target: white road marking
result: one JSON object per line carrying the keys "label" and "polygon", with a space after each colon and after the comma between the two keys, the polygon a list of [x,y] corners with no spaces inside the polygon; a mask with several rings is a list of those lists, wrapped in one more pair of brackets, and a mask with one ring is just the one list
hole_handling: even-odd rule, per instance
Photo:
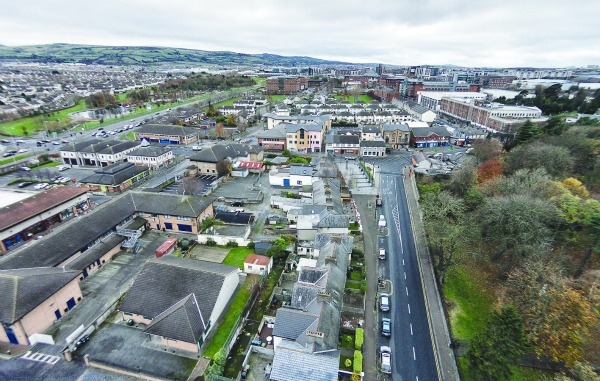
{"label": "white road marking", "polygon": [[413,335],[413,330],[412,323],[410,323],[410,327],[411,335]]}
{"label": "white road marking", "polygon": [[416,359],[416,354],[414,346],[413,348],[413,357],[415,361]]}
{"label": "white road marking", "polygon": [[404,276],[405,280],[407,279],[406,272],[404,272]]}
{"label": "white road marking", "polygon": [[408,297],[408,289],[409,288],[405,287],[406,289],[406,293]]}
{"label": "white road marking", "polygon": [[402,265],[406,264],[404,263],[404,259],[402,259]]}
{"label": "white road marking", "polygon": [[410,310],[410,304],[408,304],[408,309],[409,315],[411,313]]}

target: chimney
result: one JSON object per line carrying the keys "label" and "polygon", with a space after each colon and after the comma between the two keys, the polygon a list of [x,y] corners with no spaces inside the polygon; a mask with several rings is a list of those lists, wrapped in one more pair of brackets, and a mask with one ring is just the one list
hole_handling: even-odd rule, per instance
{"label": "chimney", "polygon": [[307,331],[306,335],[306,339],[307,343],[311,343],[314,342],[314,343],[319,345],[323,345],[324,334],[323,332],[315,331]]}
{"label": "chimney", "polygon": [[332,256],[327,256],[325,259],[325,263],[337,264],[337,258],[335,256],[331,255]]}
{"label": "chimney", "polygon": [[317,301],[322,302],[327,302],[327,303],[331,302],[331,294],[324,291],[322,292],[317,293]]}

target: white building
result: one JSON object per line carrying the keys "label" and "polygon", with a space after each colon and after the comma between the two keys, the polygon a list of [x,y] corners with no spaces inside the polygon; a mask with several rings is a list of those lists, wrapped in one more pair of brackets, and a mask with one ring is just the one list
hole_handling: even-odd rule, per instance
{"label": "white building", "polygon": [[475,100],[486,101],[488,94],[479,92],[435,92],[423,91],[418,93],[417,103],[429,109],[437,112],[440,108],[439,103],[442,98],[449,98],[465,100]]}

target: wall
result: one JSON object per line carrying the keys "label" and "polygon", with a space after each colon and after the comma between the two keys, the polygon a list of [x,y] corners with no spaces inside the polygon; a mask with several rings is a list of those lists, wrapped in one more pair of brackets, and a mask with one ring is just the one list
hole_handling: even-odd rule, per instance
{"label": "wall", "polygon": [[161,337],[161,343],[166,346],[173,348],[190,352],[193,352],[198,353],[199,351],[198,345],[195,343],[191,343],[179,340],[174,340],[163,337]]}
{"label": "wall", "polygon": [[[55,310],[59,309],[62,316],[66,315],[67,301],[73,296],[77,304],[81,303],[83,297],[79,285],[79,279],[75,278],[61,289],[22,318],[20,322],[26,335],[30,336],[35,333],[42,333],[56,321]],[[22,343],[28,343],[27,339]]]}
{"label": "wall", "polygon": [[[223,311],[231,299],[238,286],[240,280],[239,279],[238,271],[233,271],[225,276],[222,286],[210,317],[204,317],[204,319],[208,319],[210,320],[211,324],[211,329],[215,327],[217,322]],[[205,324],[209,322],[205,320]]]}

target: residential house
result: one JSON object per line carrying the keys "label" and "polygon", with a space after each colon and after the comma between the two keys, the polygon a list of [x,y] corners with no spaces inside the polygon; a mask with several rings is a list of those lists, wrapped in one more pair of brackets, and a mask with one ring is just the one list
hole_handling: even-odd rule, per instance
{"label": "residential house", "polygon": [[190,352],[198,352],[212,328],[216,326],[239,283],[238,268],[211,262],[167,256],[149,259],[145,264],[119,307],[123,320],[130,320],[147,325],[145,332],[149,334],[151,340],[166,346]]}
{"label": "residential house", "polygon": [[218,165],[223,165],[228,166],[236,162],[243,161],[261,161],[263,158],[263,150],[261,147],[246,145],[238,143],[231,143],[227,144],[219,144],[208,147],[199,152],[195,153],[189,157],[190,164],[196,166],[198,174],[218,176],[226,175],[228,173],[219,173]]}
{"label": "residential house", "polygon": [[361,140],[367,140],[371,141],[380,139],[382,138],[381,127],[382,126],[376,125],[365,125],[361,126]]}
{"label": "residential house", "polygon": [[5,270],[0,270],[0,289],[2,293],[0,300],[0,342],[13,344],[26,345],[31,344],[28,338],[37,333],[44,333],[49,327],[82,301],[83,296],[80,290],[78,276],[80,272],[67,270],[60,268],[45,267],[41,268],[28,268]]}
{"label": "residential house", "polygon": [[325,138],[326,153],[337,154],[358,154],[360,149],[360,131],[356,130],[332,130]]}
{"label": "residential house", "polygon": [[313,176],[314,168],[309,165],[293,165],[286,168],[280,168],[272,169],[269,173],[269,182],[271,186],[292,187],[299,187],[313,184]]}
{"label": "residential house", "polygon": [[273,265],[273,258],[271,257],[255,254],[250,254],[244,261],[244,272],[248,274],[268,275],[270,272]]}
{"label": "residential house", "polygon": [[286,139],[285,124],[280,124],[273,128],[261,132],[257,135],[258,145],[266,151],[277,152],[281,152],[286,149]]}

